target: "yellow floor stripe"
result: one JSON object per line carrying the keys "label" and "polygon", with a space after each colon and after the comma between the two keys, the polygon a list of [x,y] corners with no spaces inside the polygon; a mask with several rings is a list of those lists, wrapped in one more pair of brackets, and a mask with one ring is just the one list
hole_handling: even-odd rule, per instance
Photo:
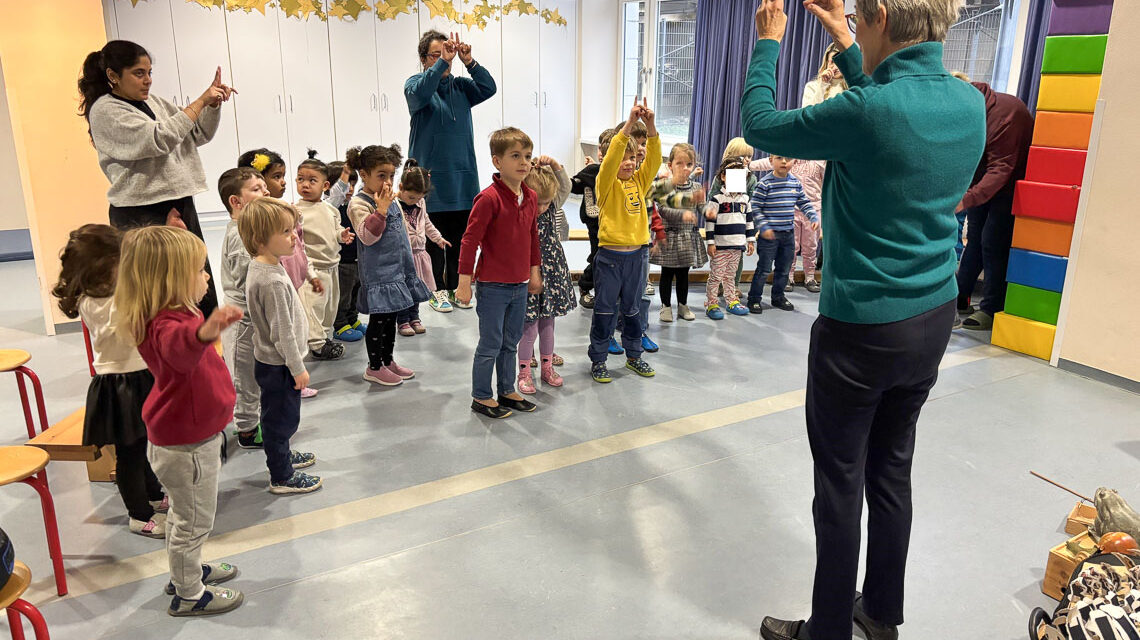
{"label": "yellow floor stripe", "polygon": [[[803,406],[805,399],[805,388],[770,397],[704,412],[497,464],[433,481],[212,536],[204,549],[203,561],[215,561],[284,542],[416,508],[556,470]],[[69,597],[77,597],[165,574],[168,570],[164,549],[107,563],[92,564],[68,571]],[[992,357],[1005,352],[986,344],[946,354],[940,368],[945,369]],[[39,605],[56,598],[50,577],[37,582],[24,598]]]}

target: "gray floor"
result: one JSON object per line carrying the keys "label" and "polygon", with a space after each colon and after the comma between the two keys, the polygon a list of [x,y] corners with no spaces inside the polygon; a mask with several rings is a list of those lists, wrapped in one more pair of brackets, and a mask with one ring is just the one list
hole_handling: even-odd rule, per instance
{"label": "gray floor", "polygon": [[[40,600],[54,638],[264,638],[268,629],[277,638],[754,638],[763,615],[806,615],[813,567],[811,464],[800,407],[595,459],[227,557],[243,571],[233,586],[246,592],[246,605],[223,617],[187,621],[167,617],[162,576],[151,577],[74,597]],[[216,535],[339,505],[650,425],[801,389],[816,295],[795,291],[796,312],[660,326],[655,302],[650,332],[663,349],[647,358],[659,371],[654,381],[619,374],[610,386],[591,383],[584,359],[589,316],[579,311],[558,323],[558,351],[567,359],[565,388],[537,395],[540,411],[491,424],[469,413],[469,365],[477,328],[472,310],[443,315],[424,309],[426,336],[398,339],[396,358],[418,371],[417,379],[397,389],[376,389],[359,380],[365,361],[362,344],[350,344],[344,361],[311,366],[318,397],[305,401],[297,447],[317,453],[325,488],[302,498],[269,496],[263,455],[237,450],[222,472]],[[1075,500],[1028,475],[1031,467],[1088,492],[1105,483],[1140,503],[1137,460],[1140,456],[1140,397],[1010,353],[994,352],[983,359],[946,368],[922,416],[915,472],[916,516],[908,582],[907,638],[984,637],[1022,639],[1029,609],[1052,604],[1038,590],[1049,548],[1063,540],[1063,519]],[[80,463],[52,463],[50,471],[69,572],[160,550],[162,543],[126,534],[126,518],[113,485],[89,484]],[[28,349],[45,384],[50,419],[57,420],[81,405],[88,378],[79,334],[43,337],[31,263],[6,263],[0,269],[9,293],[0,304],[0,346]],[[37,504],[29,488],[17,485],[0,490],[0,522],[35,575],[37,593],[50,588],[50,571]],[[2,443],[22,442],[15,385],[0,397],[0,411],[11,417]],[[949,351],[977,348],[985,336],[954,336]],[[207,232],[216,253],[220,226]]]}

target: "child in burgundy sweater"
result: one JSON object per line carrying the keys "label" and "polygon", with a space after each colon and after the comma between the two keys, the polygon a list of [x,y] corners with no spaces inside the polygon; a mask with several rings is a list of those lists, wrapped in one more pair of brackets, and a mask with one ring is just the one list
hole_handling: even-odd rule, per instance
{"label": "child in burgundy sweater", "polygon": [[204,243],[190,232],[169,226],[151,226],[131,230],[124,236],[114,303],[118,313],[118,332],[131,338],[154,378],[154,385],[141,410],[149,438],[148,459],[158,479],[166,489],[170,504],[167,520],[167,552],[171,575],[166,593],[174,596],[167,612],[173,616],[195,616],[223,613],[241,605],[242,592],[213,586],[237,576],[237,568],[225,563],[201,564],[201,550],[212,529],[217,502],[218,478],[224,446],[223,428],[232,420],[236,394],[227,369],[214,345],[223,331],[243,316],[241,309],[229,305],[218,308],[204,321],[196,305],[206,292],[209,276],[205,269],[207,251]]}

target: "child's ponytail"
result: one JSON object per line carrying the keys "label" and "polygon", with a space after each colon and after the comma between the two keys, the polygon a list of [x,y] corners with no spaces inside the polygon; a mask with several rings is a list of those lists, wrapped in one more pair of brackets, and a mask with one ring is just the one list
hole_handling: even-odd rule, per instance
{"label": "child's ponytail", "polygon": [[300,163],[298,170],[305,168],[311,169],[321,174],[328,180],[330,172],[328,165],[317,158],[317,152],[311,148],[307,150],[307,159]]}
{"label": "child's ponytail", "polygon": [[400,186],[400,191],[410,191],[427,194],[431,189],[431,183],[430,170],[421,167],[414,158],[408,158],[404,165]]}

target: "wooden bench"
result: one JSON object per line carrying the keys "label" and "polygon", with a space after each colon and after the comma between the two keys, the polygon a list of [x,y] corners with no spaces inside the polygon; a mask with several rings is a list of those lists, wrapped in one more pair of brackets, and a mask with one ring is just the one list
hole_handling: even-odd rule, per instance
{"label": "wooden bench", "polygon": [[80,408],[27,442],[28,445],[37,447],[47,452],[53,461],[81,461],[87,463],[89,482],[110,482],[114,480],[115,457],[113,447],[102,447],[82,444],[84,426],[85,408]]}

